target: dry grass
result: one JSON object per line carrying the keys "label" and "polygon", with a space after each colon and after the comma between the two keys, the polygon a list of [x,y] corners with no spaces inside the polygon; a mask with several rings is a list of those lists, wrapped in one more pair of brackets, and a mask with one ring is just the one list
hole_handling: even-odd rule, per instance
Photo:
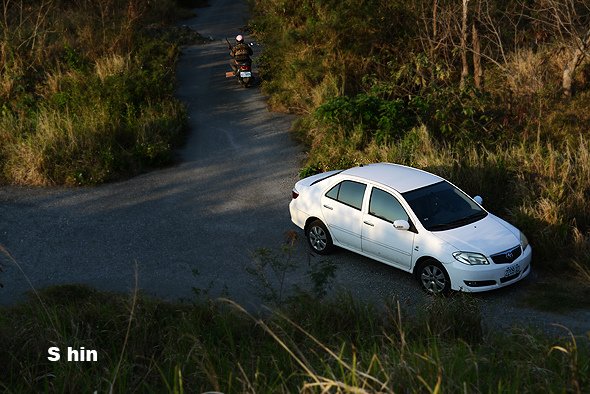
{"label": "dry grass", "polygon": [[590,288],[590,231],[583,233],[577,228],[573,228],[573,233],[575,256],[572,261],[572,264],[577,274],[580,281]]}
{"label": "dry grass", "polygon": [[[157,6],[146,0],[112,0],[97,2],[82,0],[67,2],[17,0],[6,2],[0,10],[0,30],[4,33],[0,39],[0,149],[0,183],[45,185],[58,184],[95,184],[136,174],[146,168],[169,163],[172,147],[178,139],[185,117],[184,111],[172,95],[175,62],[178,48],[174,41],[180,37],[165,32],[162,17],[170,18],[179,11],[173,1],[159,2]],[[158,20],[159,32],[144,33],[143,27]]]}
{"label": "dry grass", "polygon": [[0,76],[0,97],[5,98],[6,98],[10,97],[14,87],[14,84],[15,80],[7,73],[2,73]]}
{"label": "dry grass", "polygon": [[506,85],[514,95],[530,97],[541,92],[545,87],[547,83],[547,64],[546,54],[534,52],[531,48],[526,48],[518,51],[510,55],[504,70],[504,76],[506,80]]}
{"label": "dry grass", "polygon": [[[43,79],[36,87],[36,94],[43,98],[43,100],[50,101],[54,95],[64,94],[65,95],[69,94],[68,90],[73,86],[86,84],[87,77],[83,72],[76,70],[68,69],[68,67],[62,64],[58,64],[55,68],[45,73],[45,77]],[[44,108],[51,106],[47,105]]]}
{"label": "dry grass", "polygon": [[124,73],[129,70],[130,59],[130,55],[124,56],[116,54],[111,54],[104,57],[100,58],[95,61],[95,70],[97,74],[101,81],[104,81],[107,77]]}

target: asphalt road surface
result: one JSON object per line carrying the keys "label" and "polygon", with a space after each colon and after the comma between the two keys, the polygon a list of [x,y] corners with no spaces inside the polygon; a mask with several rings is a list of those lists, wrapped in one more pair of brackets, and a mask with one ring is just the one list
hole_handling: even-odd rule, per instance
{"label": "asphalt road surface", "polygon": [[[175,166],[145,174],[127,181],[88,188],[52,188],[0,187],[0,242],[19,264],[20,268],[3,255],[0,259],[5,271],[0,274],[0,305],[9,305],[22,300],[29,289],[59,284],[79,283],[110,291],[131,292],[137,274],[140,289],[146,293],[169,300],[194,299],[194,288],[209,290],[211,296],[225,294],[247,307],[260,306],[260,299],[254,289],[256,282],[245,270],[253,261],[253,255],[262,248],[279,251],[287,231],[296,230],[301,237],[293,260],[300,268],[286,278],[288,286],[310,284],[305,275],[308,265],[319,260],[309,254],[300,231],[290,221],[288,207],[291,191],[304,155],[303,148],[291,139],[289,131],[293,117],[269,112],[259,88],[244,89],[233,79],[224,77],[229,68],[225,39],[242,32],[248,7],[234,0],[210,0],[211,6],[197,11],[198,17],[182,22],[212,40],[208,44],[185,47],[178,66],[178,97],[188,105],[190,132],[186,145],[178,152],[179,162]],[[334,288],[346,290],[363,301],[381,302],[394,297],[411,308],[420,308],[426,298],[411,275],[346,251],[337,251],[330,259],[338,265]],[[549,330],[551,323],[562,323],[580,334],[590,330],[590,312],[562,315],[542,313],[518,307],[518,299],[533,278],[515,286],[477,296],[487,319],[505,329],[519,322]],[[261,49],[255,46],[255,58]]]}

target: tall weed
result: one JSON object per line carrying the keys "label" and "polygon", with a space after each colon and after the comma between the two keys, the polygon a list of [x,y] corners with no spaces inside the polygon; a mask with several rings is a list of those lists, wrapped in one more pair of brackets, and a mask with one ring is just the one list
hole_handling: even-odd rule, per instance
{"label": "tall weed", "polygon": [[[478,309],[468,299],[434,300],[427,314],[410,318],[398,306],[383,315],[382,310],[358,303],[346,295],[323,301],[301,298],[275,309],[263,317],[250,314],[234,302],[209,300],[192,303],[173,304],[151,299],[139,293],[129,296],[104,293],[81,286],[52,287],[38,292],[38,298],[2,310],[0,317],[0,387],[9,392],[70,392],[90,389],[102,392],[178,392],[182,390],[265,393],[312,392],[327,390],[333,392],[481,392],[564,392],[586,392],[589,388],[590,351],[586,342],[575,337],[553,338],[521,329],[497,332],[482,331]],[[58,345],[64,357],[67,346],[98,350],[98,362],[79,363],[47,360],[47,349]]]}

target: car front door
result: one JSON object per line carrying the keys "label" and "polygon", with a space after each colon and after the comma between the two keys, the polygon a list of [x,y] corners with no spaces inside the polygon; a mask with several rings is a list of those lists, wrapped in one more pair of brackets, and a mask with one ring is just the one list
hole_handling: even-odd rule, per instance
{"label": "car front door", "polygon": [[410,230],[402,230],[396,229],[393,225],[394,220],[405,220],[409,222],[409,217],[397,198],[391,194],[374,186],[369,193],[371,193],[367,212],[363,214],[361,236],[361,243],[362,251],[368,255],[377,259],[406,270],[409,270],[411,266],[412,255],[415,233]]}
{"label": "car front door", "polygon": [[321,199],[321,207],[324,218],[334,241],[344,247],[360,251],[361,249],[361,239],[362,207],[366,188],[366,184],[350,180],[346,180],[339,183],[326,192]]}

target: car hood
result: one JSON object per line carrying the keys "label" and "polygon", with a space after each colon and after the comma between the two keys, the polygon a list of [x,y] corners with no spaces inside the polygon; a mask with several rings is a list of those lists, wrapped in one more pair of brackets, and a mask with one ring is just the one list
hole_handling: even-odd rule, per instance
{"label": "car hood", "polygon": [[489,213],[485,218],[474,223],[446,231],[431,232],[436,236],[445,242],[451,245],[459,251],[476,252],[482,253],[488,256],[511,248],[515,246],[519,245],[520,241],[517,229],[508,223]]}

